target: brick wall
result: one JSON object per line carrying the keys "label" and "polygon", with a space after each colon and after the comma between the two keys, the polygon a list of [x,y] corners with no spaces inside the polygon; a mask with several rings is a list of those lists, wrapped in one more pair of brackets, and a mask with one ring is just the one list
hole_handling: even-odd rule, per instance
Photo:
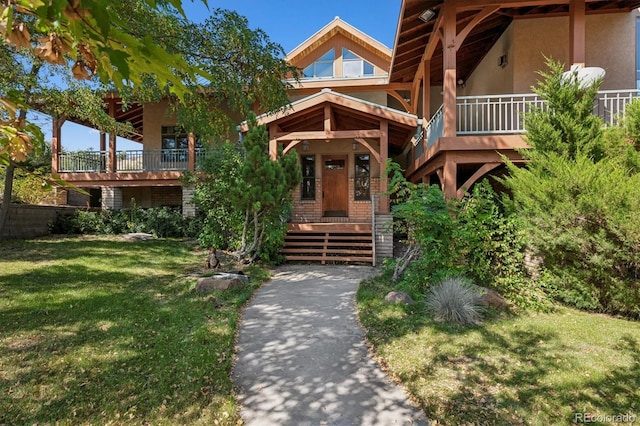
{"label": "brick wall", "polygon": [[170,206],[182,206],[182,187],[178,186],[173,187],[151,187],[151,207]]}
{"label": "brick wall", "polygon": [[26,205],[16,205],[14,204],[10,206],[6,225],[2,237],[9,239],[24,239],[33,238],[49,234],[49,224],[54,222],[58,214],[69,214],[76,210],[78,207],[60,206]]}
{"label": "brick wall", "polygon": [[[320,178],[316,178],[316,200],[300,200],[301,192],[299,187],[294,191],[293,200],[293,222],[324,222],[328,221],[335,222],[344,222],[345,220],[341,218],[323,218],[322,213],[322,183]],[[371,222],[371,200],[354,200],[354,178],[348,178],[348,221],[353,222]],[[370,190],[372,194],[378,193],[380,186],[379,178],[371,178],[370,185]]]}

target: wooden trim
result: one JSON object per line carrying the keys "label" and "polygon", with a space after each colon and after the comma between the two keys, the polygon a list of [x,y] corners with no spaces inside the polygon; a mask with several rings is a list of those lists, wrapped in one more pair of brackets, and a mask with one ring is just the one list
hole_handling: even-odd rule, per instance
{"label": "wooden trim", "polygon": [[378,163],[382,164],[381,161],[381,157],[379,153],[375,151],[375,150],[365,139],[361,138],[355,138],[354,140],[362,145],[367,148],[367,149],[375,158]]}
{"label": "wooden trim", "polygon": [[65,181],[81,187],[99,187],[103,186],[114,187],[133,187],[156,186],[182,186],[180,179],[183,175],[183,171],[157,171],[153,172],[132,172],[128,173],[124,172],[86,173],[59,173],[61,179]]}
{"label": "wooden trim", "polygon": [[380,138],[380,130],[372,129],[370,130],[357,130],[335,131],[326,132],[324,131],[308,131],[276,133],[274,139],[281,142],[284,141],[289,141],[298,139],[301,140],[320,140],[343,139],[368,138]]}
{"label": "wooden trim", "polygon": [[386,93],[391,96],[395,99],[399,101],[405,110],[406,112],[413,113],[411,104],[404,99],[400,94],[395,91],[391,90],[387,90]]}
{"label": "wooden trim", "polygon": [[459,32],[456,38],[457,45],[456,48],[456,52],[461,47],[464,41],[471,31],[484,19],[500,10],[500,6],[487,6],[481,10],[481,12],[474,16],[473,20],[466,25],[464,29]]}
{"label": "wooden trim", "polygon": [[444,34],[443,41],[443,111],[444,115],[443,130],[444,137],[456,137],[457,96],[456,92],[457,88],[456,53],[457,53],[456,36],[456,11],[455,4],[450,1],[444,2],[443,19]]}
{"label": "wooden trim", "polygon": [[387,196],[385,195],[388,190],[388,179],[386,175],[386,164],[388,157],[389,134],[388,127],[388,120],[381,120],[380,125],[380,158],[379,156],[380,167],[379,190],[381,195],[380,200],[380,213],[388,213],[390,209],[389,200]]}
{"label": "wooden trim", "polygon": [[195,137],[193,133],[189,131],[188,138],[188,162],[187,166],[189,171],[195,171]]}

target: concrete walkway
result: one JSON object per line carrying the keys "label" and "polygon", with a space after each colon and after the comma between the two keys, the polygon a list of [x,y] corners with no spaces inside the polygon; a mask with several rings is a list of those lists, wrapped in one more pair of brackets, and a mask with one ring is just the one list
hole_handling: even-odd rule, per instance
{"label": "concrete walkway", "polygon": [[233,375],[242,405],[241,415],[246,425],[381,425],[428,424],[423,413],[408,402],[406,394],[386,377],[371,358],[364,342],[364,334],[357,321],[355,310],[355,293],[360,280],[374,274],[375,270],[369,267],[288,265],[276,271],[274,278],[260,289],[244,312],[238,338],[238,356]]}

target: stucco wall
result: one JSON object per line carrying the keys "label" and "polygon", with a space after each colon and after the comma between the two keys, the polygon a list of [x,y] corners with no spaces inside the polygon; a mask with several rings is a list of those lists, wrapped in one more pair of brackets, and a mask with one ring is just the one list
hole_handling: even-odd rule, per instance
{"label": "stucco wall", "polygon": [[176,120],[175,115],[170,114],[167,101],[160,101],[162,102],[151,104],[145,104],[143,114],[144,142],[145,149],[161,149],[161,144],[162,126],[171,126],[176,124]]}
{"label": "stucco wall", "polygon": [[[586,65],[603,67],[607,73],[601,89],[635,89],[635,31],[637,12],[632,13],[604,14],[587,16],[586,27]],[[538,78],[536,71],[545,69],[545,56],[562,61],[569,66],[569,17],[554,17],[552,18],[528,19],[515,20],[513,24],[513,37],[514,53],[513,58],[514,74],[513,87],[515,93],[528,93]]]}
{"label": "stucco wall", "polygon": [[[513,26],[511,24],[486,55],[482,61],[470,76],[466,80],[463,87],[458,90],[458,96],[477,95],[487,95],[513,93],[514,67],[512,58],[514,53],[513,32]],[[499,66],[499,58],[504,55],[507,57],[507,65],[503,67]],[[459,76],[464,79],[466,76]]]}

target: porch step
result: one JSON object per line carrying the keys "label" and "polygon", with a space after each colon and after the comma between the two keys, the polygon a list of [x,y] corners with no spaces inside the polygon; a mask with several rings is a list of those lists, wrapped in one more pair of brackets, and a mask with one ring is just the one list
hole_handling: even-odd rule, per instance
{"label": "porch step", "polygon": [[290,225],[285,241],[285,245],[281,252],[288,261],[296,261],[319,262],[324,265],[328,262],[373,263],[373,246],[371,225],[360,223],[299,223]]}

